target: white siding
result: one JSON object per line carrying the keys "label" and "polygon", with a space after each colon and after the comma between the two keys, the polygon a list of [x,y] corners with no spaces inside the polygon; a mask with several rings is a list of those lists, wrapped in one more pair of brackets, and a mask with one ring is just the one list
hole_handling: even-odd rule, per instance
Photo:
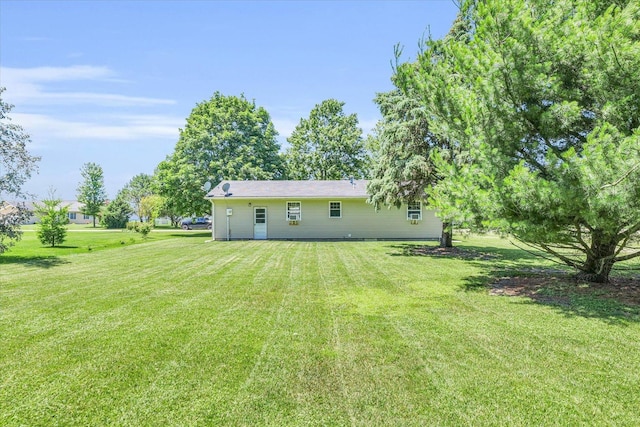
{"label": "white siding", "polygon": [[[229,233],[231,239],[253,239],[253,207],[267,207],[267,239],[274,239],[436,239],[440,237],[442,224],[433,211],[423,209],[421,220],[414,224],[407,220],[406,205],[400,208],[382,209],[376,212],[373,206],[362,200],[330,198],[332,199],[308,199],[294,200],[302,203],[302,218],[297,225],[290,225],[286,218],[286,205],[287,199],[238,200],[228,199],[215,199],[214,204],[214,237],[217,241],[226,239],[226,211],[231,208],[233,212],[229,219]],[[329,201],[342,201],[342,218],[332,218],[329,215]]]}

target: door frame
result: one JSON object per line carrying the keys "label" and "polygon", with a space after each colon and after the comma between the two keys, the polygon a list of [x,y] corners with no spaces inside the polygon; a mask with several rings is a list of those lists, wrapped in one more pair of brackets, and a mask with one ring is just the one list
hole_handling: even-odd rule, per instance
{"label": "door frame", "polygon": [[[267,240],[268,232],[268,226],[267,228],[268,220],[268,211],[266,206],[255,206],[253,209],[253,220],[252,218],[253,226],[253,236],[254,240]],[[264,211],[264,238],[257,238],[256,235],[256,225],[259,223],[256,223],[256,214],[259,209],[265,210]]]}

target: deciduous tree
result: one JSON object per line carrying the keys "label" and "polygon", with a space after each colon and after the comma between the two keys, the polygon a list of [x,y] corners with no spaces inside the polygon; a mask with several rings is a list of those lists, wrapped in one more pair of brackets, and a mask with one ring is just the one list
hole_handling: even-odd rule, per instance
{"label": "deciduous tree", "polygon": [[23,203],[16,203],[15,201],[25,196],[21,188],[36,170],[39,157],[30,155],[27,149],[27,145],[30,141],[30,137],[21,126],[13,123],[8,115],[13,106],[3,101],[1,96],[6,88],[0,87],[0,255],[10,248],[21,236],[20,224],[30,215]]}
{"label": "deciduous tree", "polygon": [[77,189],[77,200],[85,205],[81,209],[82,214],[93,216],[93,227],[96,227],[96,217],[100,212],[106,201],[106,191],[104,185],[104,179],[102,167],[95,163],[90,162],[83,165],[81,169],[81,173],[83,180],[79,185]]}
{"label": "deciduous tree", "polygon": [[225,179],[246,180],[264,180],[281,178],[283,170],[282,163],[276,138],[277,134],[268,112],[243,96],[225,96],[217,91],[210,100],[197,104],[187,119],[186,127],[182,130],[173,154],[159,165],[156,172],[159,194],[167,199],[171,199],[175,208],[183,215],[190,214],[200,215],[208,212],[211,204],[204,199],[205,191],[202,186],[208,181],[215,184]]}
{"label": "deciduous tree", "polygon": [[164,200],[162,196],[152,194],[144,197],[140,200],[139,207],[140,212],[143,216],[139,218],[145,218],[147,222],[153,223],[160,215],[161,217]]}
{"label": "deciduous tree", "polygon": [[153,194],[153,176],[147,174],[141,173],[132,178],[123,189],[123,195],[129,202],[140,221],[146,221],[149,217],[142,212],[141,202],[144,198]]}
{"label": "deciduous tree", "polygon": [[286,151],[287,178],[298,180],[329,180],[346,179],[350,177],[363,178],[368,175],[368,154],[362,136],[362,131],[358,126],[357,114],[346,115],[343,110],[344,103],[334,99],[328,99],[315,106],[311,112],[309,118],[302,118],[291,135],[288,139],[290,146]]}

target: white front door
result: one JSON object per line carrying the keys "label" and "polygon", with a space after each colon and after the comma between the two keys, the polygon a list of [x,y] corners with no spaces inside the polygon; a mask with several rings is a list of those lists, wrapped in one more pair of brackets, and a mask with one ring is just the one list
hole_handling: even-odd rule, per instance
{"label": "white front door", "polygon": [[259,240],[263,240],[267,239],[267,209],[264,207],[254,207],[254,239]]}

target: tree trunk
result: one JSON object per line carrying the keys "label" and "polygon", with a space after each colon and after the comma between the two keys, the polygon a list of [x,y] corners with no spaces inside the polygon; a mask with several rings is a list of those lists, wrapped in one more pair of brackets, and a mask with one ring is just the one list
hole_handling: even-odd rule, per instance
{"label": "tree trunk", "polygon": [[602,235],[602,232],[594,231],[592,236],[591,249],[591,253],[588,253],[580,273],[578,275],[579,278],[587,281],[598,283],[608,283],[610,273],[614,264],[613,260],[617,244],[616,242]]}
{"label": "tree trunk", "polygon": [[443,247],[448,248],[453,247],[452,238],[452,223],[450,222],[443,222],[441,238],[440,239],[440,246]]}

